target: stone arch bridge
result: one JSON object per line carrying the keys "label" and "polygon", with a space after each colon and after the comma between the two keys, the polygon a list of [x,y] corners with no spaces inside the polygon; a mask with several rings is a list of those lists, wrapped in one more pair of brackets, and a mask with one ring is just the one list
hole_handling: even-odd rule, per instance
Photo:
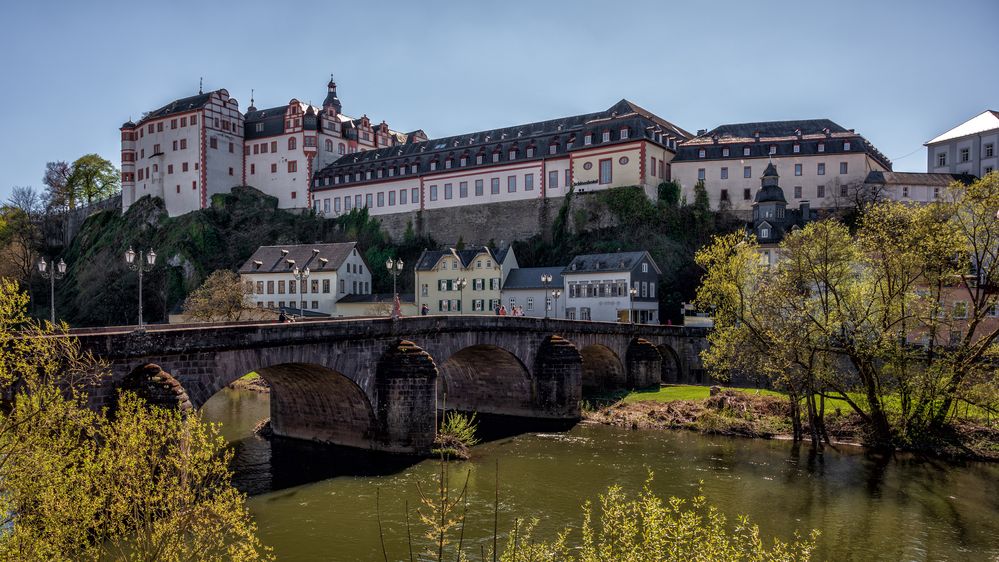
{"label": "stone arch bridge", "polygon": [[118,386],[150,370],[144,367],[154,363],[176,380],[172,390],[198,408],[223,387],[254,370],[271,385],[271,425],[276,435],[399,453],[425,453],[433,442],[438,409],[445,403],[448,409],[539,418],[578,420],[583,389],[641,388],[665,382],[698,380],[703,376],[698,353],[707,346],[703,328],[485,316],[429,316],[398,319],[358,319],[276,324],[238,324],[159,327],[141,333],[127,329],[80,330],[74,333],[83,348],[110,362],[113,376],[91,395],[95,404],[110,404]]}

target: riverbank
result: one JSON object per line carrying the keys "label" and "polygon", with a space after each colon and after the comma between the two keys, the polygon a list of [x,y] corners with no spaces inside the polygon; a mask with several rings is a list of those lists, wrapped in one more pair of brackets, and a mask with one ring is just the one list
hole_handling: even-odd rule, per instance
{"label": "riverbank", "polygon": [[268,382],[254,371],[227,385],[229,388],[235,390],[245,390],[260,393],[269,394],[271,390]]}
{"label": "riverbank", "polygon": [[[772,439],[792,439],[791,406],[779,392],[762,389],[725,389],[712,396],[702,397],[708,393],[707,387],[685,386],[665,386],[660,389],[633,391],[622,396],[602,407],[584,412],[584,419],[593,422],[636,430],[687,430],[705,434]],[[971,420],[955,420],[940,435],[928,436],[924,441],[902,448],[910,452],[955,460],[999,461],[999,427],[990,427]],[[824,419],[829,439],[835,444],[862,446],[866,443],[865,427],[859,415],[836,406],[827,407]]]}

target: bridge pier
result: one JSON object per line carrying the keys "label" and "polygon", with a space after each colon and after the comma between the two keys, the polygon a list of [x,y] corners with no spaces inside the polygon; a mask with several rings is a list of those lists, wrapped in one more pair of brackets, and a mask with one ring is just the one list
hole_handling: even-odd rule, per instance
{"label": "bridge pier", "polygon": [[582,396],[582,358],[579,352],[571,342],[559,336],[551,336],[543,342],[538,352],[534,371],[535,387],[535,404],[538,412],[542,417],[565,418],[580,418],[580,403]]}
{"label": "bridge pier", "polygon": [[425,453],[430,451],[436,436],[436,382],[438,370],[431,356],[411,341],[403,340],[391,348],[379,361],[376,372],[377,414],[379,429],[377,440],[382,444],[378,448],[386,451],[406,453]]}

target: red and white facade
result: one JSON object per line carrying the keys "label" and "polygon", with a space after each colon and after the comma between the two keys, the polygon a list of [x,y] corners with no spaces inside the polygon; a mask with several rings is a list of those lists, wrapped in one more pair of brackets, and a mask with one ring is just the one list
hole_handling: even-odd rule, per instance
{"label": "red and white facade", "polygon": [[[287,105],[259,111],[251,105],[245,115],[240,113],[238,103],[223,89],[178,100],[146,115],[137,123],[127,122],[121,128],[123,210],[127,210],[137,199],[147,195],[162,198],[170,217],[209,207],[213,194],[228,192],[233,186],[248,185],[276,198],[280,208],[309,208],[309,181],[315,171],[332,163],[341,156],[365,150],[394,146],[406,142],[407,136],[389,129],[385,121],[373,127],[367,115],[357,119],[342,115],[335,82],[330,81],[326,100],[321,108],[292,99]],[[419,131],[411,135],[418,140],[427,138]]]}
{"label": "red and white facade", "polygon": [[237,101],[223,89],[176,101],[147,115],[137,123],[126,122],[121,128],[122,150],[122,210],[126,210],[137,200],[146,195],[161,198],[169,215],[175,216],[207,207],[213,194],[226,191],[241,180],[242,160],[243,117],[239,110]]}

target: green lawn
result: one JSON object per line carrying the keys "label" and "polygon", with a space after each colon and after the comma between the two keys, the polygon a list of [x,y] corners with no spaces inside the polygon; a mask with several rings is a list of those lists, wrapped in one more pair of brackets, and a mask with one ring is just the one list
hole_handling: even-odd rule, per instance
{"label": "green lawn", "polygon": [[[686,385],[668,385],[655,389],[646,389],[633,391],[624,396],[622,402],[629,402],[648,401],[667,402],[679,400],[698,400],[708,398],[710,393],[708,386]],[[782,396],[783,394],[774,390],[760,389],[730,388],[725,387],[725,390],[733,390],[750,394],[755,394],[777,396]]]}

